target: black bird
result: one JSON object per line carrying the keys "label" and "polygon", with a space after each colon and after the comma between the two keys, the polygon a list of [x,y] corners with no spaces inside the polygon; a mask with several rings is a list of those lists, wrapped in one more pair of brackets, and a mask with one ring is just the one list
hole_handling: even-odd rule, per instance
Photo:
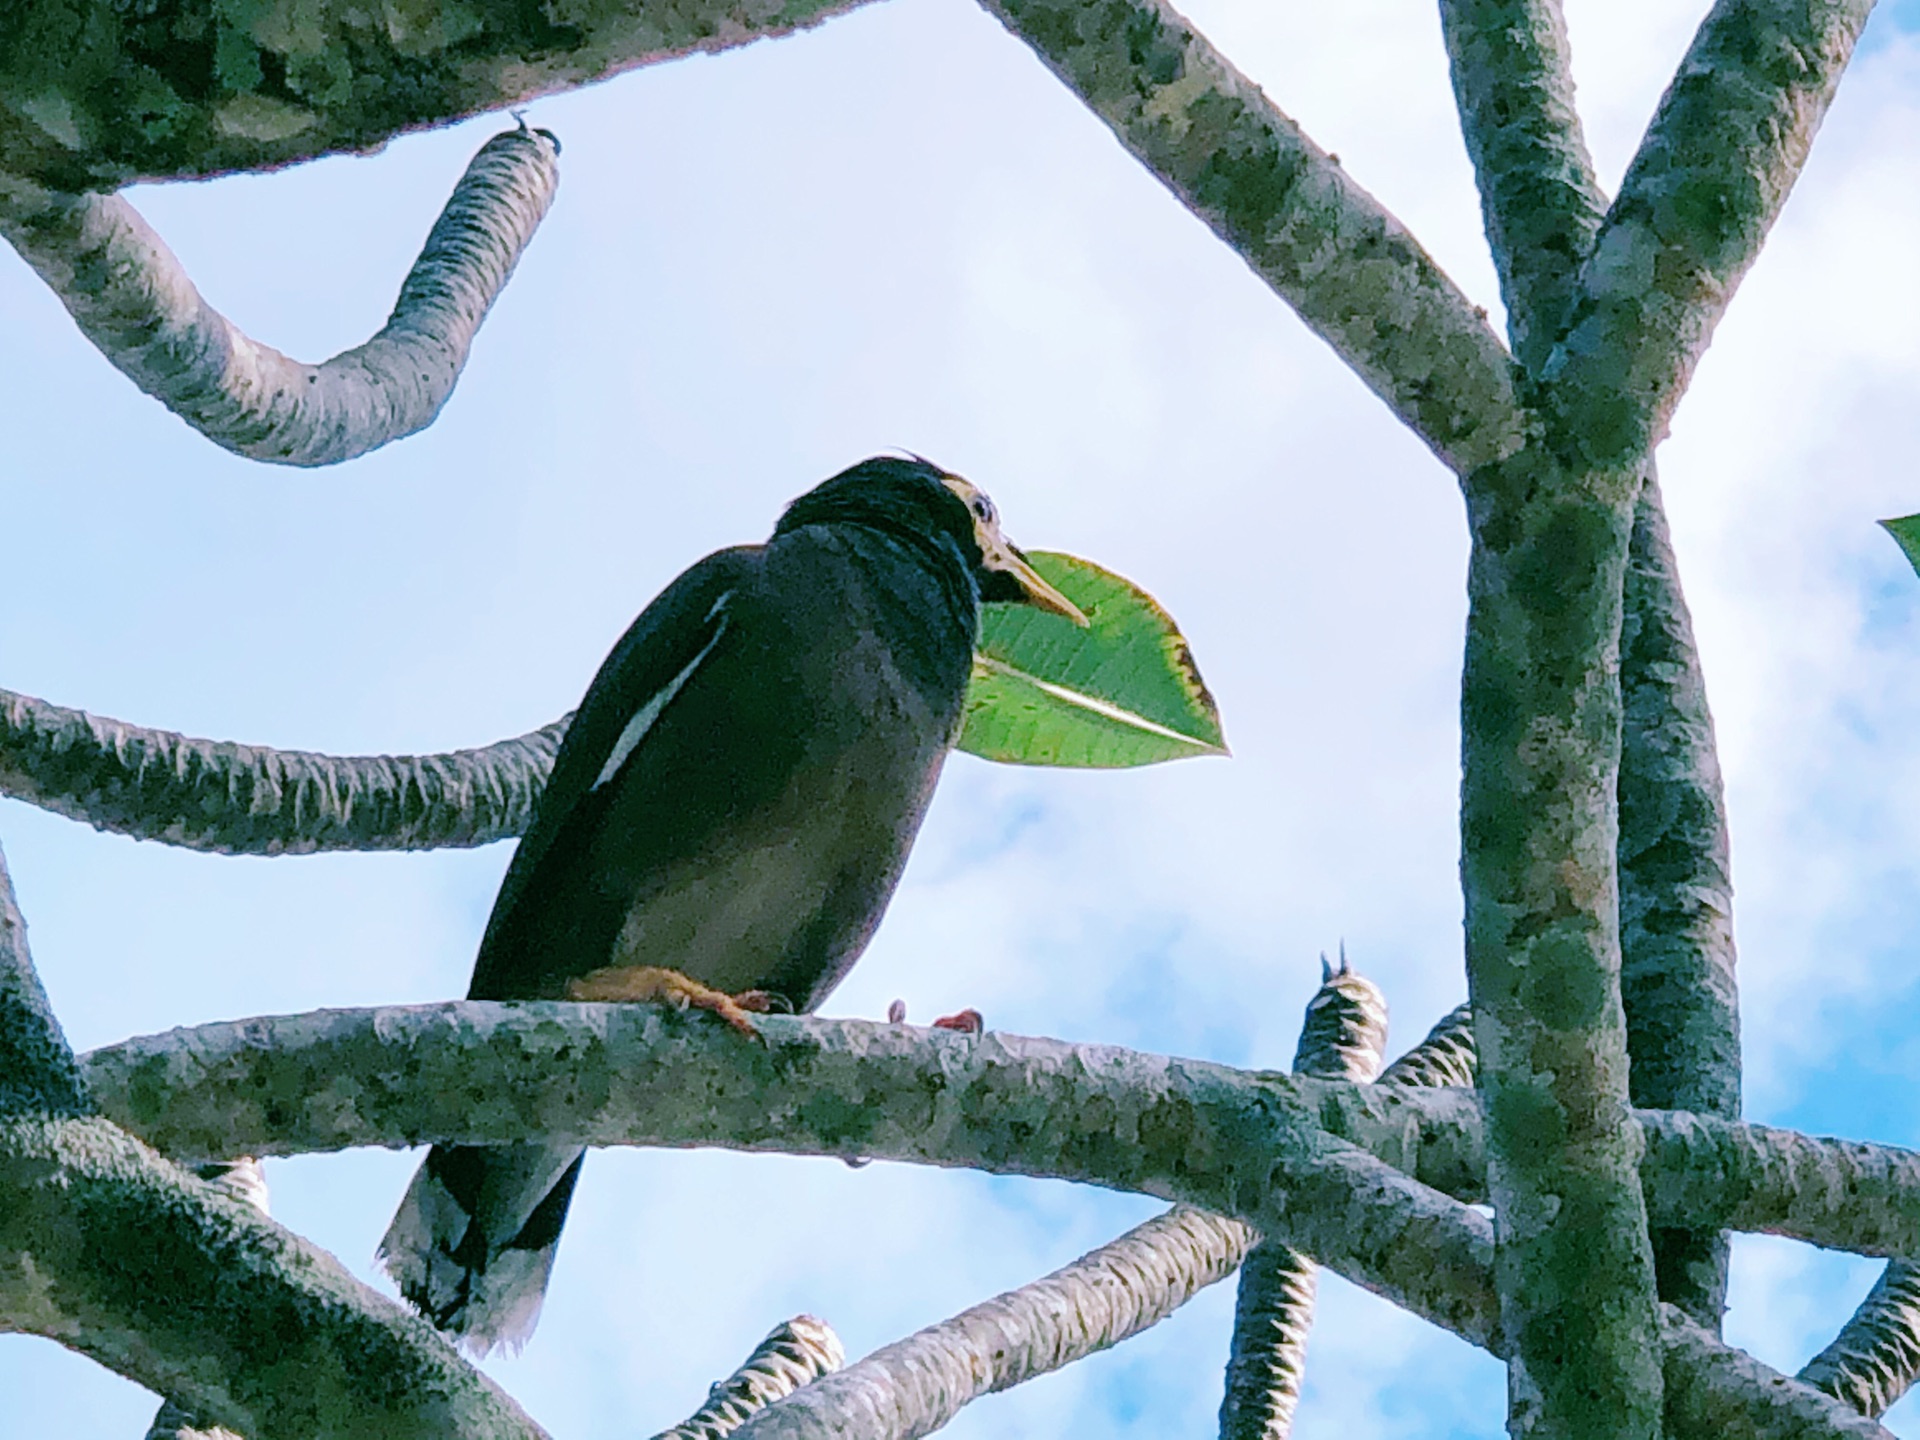
{"label": "black bird", "polygon": [[[880,457],[855,465],[792,502],[765,545],[725,548],[687,569],[642,612],[603,663],[566,734],[532,824],[508,868],[480,946],[469,999],[669,999],[713,1010],[751,1031],[740,1005],[810,1011],[843,979],[876,930],[960,725],[982,600],[1023,600],[1086,623],[1001,534],[992,502],[972,484],[925,461]],[[407,1300],[474,1351],[524,1343],[536,1323],[559,1234],[584,1155],[576,1146],[435,1146],[413,1180],[378,1254]]]}

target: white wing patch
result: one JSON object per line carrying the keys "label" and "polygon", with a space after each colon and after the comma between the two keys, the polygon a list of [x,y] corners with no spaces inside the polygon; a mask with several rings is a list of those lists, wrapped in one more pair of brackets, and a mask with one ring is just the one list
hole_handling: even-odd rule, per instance
{"label": "white wing patch", "polygon": [[727,628],[729,618],[721,614],[732,592],[726,592],[715,601],[706,618],[709,622],[719,615],[720,620],[709,640],[683,668],[633,715],[621,732],[590,791],[597,791],[614,777],[665,709],[719,642]]}

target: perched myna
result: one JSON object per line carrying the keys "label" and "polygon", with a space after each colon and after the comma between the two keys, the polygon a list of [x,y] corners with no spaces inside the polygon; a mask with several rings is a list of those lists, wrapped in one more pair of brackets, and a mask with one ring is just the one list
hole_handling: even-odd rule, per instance
{"label": "perched myna", "polygon": [[[835,476],[789,505],[767,544],[719,550],[683,573],[635,620],[597,673],[557,754],[550,782],[500,888],[478,955],[470,999],[671,1000],[708,1008],[751,1030],[741,1007],[813,1010],[848,972],[880,922],[959,727],[983,600],[1023,600],[1085,622],[1000,533],[992,502],[971,484],[924,461],[876,457]],[[407,1300],[475,1351],[524,1342],[534,1327],[583,1150],[532,1143],[484,1147],[436,1146],[415,1176],[379,1251]]]}

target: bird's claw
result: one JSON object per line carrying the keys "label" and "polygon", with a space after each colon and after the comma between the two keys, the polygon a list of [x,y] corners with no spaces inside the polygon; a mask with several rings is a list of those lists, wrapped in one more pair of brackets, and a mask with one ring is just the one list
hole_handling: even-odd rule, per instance
{"label": "bird's claw", "polygon": [[765,1040],[748,1012],[769,1009],[772,998],[765,992],[747,992],[739,998],[708,987],[673,969],[651,966],[611,966],[598,969],[568,982],[567,995],[571,1000],[666,1004],[680,1010],[697,1009],[712,1013],[744,1035],[757,1040]]}

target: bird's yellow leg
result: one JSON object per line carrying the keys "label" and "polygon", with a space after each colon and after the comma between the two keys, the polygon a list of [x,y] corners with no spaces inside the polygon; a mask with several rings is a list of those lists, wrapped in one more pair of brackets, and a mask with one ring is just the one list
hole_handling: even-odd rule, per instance
{"label": "bird's yellow leg", "polygon": [[654,966],[614,966],[600,968],[569,982],[566,995],[572,1000],[666,1004],[682,1010],[690,1008],[711,1012],[748,1037],[762,1038],[748,1012],[770,1008],[764,992],[748,992],[736,997],[709,987],[675,970]]}

